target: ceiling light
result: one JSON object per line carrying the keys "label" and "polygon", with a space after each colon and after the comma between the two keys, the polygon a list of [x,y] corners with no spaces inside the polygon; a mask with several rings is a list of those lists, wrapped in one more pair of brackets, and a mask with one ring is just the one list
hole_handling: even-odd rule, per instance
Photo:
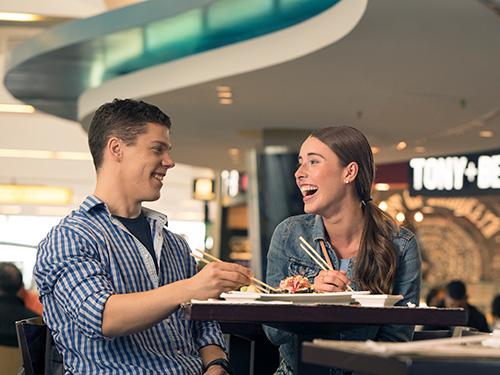
{"label": "ceiling light", "polygon": [[219,98],[232,98],[232,93],[230,92],[218,92],[218,94],[217,94]]}
{"label": "ceiling light", "polygon": [[375,185],[375,189],[378,191],[389,191],[390,189],[390,185],[386,183],[376,183]]}
{"label": "ceiling light", "polygon": [[240,150],[237,148],[232,148],[228,149],[228,154],[232,157],[239,157],[240,153]]}
{"label": "ceiling light", "polygon": [[373,146],[371,148],[373,154],[377,154],[380,153],[381,149],[379,147]]}
{"label": "ceiling light", "polygon": [[32,113],[36,112],[34,107],[30,105],[16,104],[0,104],[0,112],[9,113]]}
{"label": "ceiling light", "polygon": [[193,198],[197,200],[209,201],[215,198],[215,183],[212,178],[208,178],[202,177],[204,178],[195,178],[193,184]]}
{"label": "ceiling light", "polygon": [[10,185],[4,184],[0,186],[0,204],[23,204],[46,205],[66,205],[72,202],[72,190],[64,187],[50,186],[24,185]]}
{"label": "ceiling light", "polygon": [[219,103],[223,105],[228,105],[233,104],[233,100],[229,98],[221,98],[220,100],[219,98]]}
{"label": "ceiling light", "polygon": [[414,218],[415,222],[422,222],[424,217],[425,216],[421,213],[423,212],[418,211],[414,214]]}
{"label": "ceiling light", "polygon": [[414,152],[417,153],[425,153],[427,151],[425,147],[423,146],[417,146],[414,148]]}
{"label": "ceiling light", "polygon": [[386,201],[381,201],[378,205],[378,206],[382,211],[386,211],[388,209],[388,205]]}
{"label": "ceiling light", "polygon": [[405,141],[401,141],[397,143],[396,148],[399,151],[401,151],[407,148],[407,143]]}
{"label": "ceiling light", "polygon": [[401,223],[404,222],[405,218],[405,214],[402,212],[398,212],[396,216],[396,220]]}
{"label": "ceiling light", "polygon": [[216,89],[218,92],[227,92],[231,91],[231,88],[228,86],[217,86]]}
{"label": "ceiling light", "polygon": [[483,138],[491,138],[495,135],[494,134],[492,130],[482,130],[479,132],[479,136]]}
{"label": "ceiling light", "polygon": [[55,151],[45,150],[35,150],[13,149],[0,149],[0,157],[11,158],[24,158],[39,159],[62,160],[93,160],[90,154],[86,152]]}
{"label": "ceiling light", "polygon": [[22,13],[4,12],[0,12],[0,21],[22,22],[27,22],[40,21],[44,19],[42,16],[28,13]]}

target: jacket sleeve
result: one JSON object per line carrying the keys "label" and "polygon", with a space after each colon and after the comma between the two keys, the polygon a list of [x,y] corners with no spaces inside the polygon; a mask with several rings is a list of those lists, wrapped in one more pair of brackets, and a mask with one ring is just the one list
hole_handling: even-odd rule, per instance
{"label": "jacket sleeve", "polygon": [[[413,234],[410,239],[406,240],[403,244],[404,248],[400,252],[401,256],[398,267],[394,283],[393,294],[400,294],[405,297],[396,304],[405,307],[409,303],[418,306],[420,297],[421,279],[421,255],[418,243],[415,236]],[[376,340],[381,341],[409,341],[413,339],[414,326],[402,325],[382,325],[378,333]]]}
{"label": "jacket sleeve", "polygon": [[[288,261],[286,253],[287,226],[285,222],[281,222],[276,228],[271,239],[270,247],[267,256],[267,261],[266,282],[273,287],[278,287],[281,280],[288,276]],[[280,345],[292,341],[293,335],[287,332],[274,328],[268,326],[264,326],[264,331],[271,342],[276,345]]]}

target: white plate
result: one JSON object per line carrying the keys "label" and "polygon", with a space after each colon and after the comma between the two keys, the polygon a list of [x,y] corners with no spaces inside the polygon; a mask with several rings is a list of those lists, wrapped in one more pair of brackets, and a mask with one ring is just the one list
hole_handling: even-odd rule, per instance
{"label": "white plate", "polygon": [[352,296],[354,300],[359,303],[363,306],[372,307],[388,307],[392,306],[397,302],[404,298],[402,295],[373,294],[368,295],[356,294]]}
{"label": "white plate", "polygon": [[295,303],[314,304],[320,303],[325,304],[330,304],[349,305],[353,294],[352,292],[337,292],[333,293],[302,293],[290,294],[286,293],[280,294],[260,294],[260,301],[290,301]]}
{"label": "white plate", "polygon": [[250,292],[230,291],[232,292],[222,293],[219,297],[229,301],[241,301],[239,302],[248,301],[253,301],[257,300],[261,297],[261,293]]}

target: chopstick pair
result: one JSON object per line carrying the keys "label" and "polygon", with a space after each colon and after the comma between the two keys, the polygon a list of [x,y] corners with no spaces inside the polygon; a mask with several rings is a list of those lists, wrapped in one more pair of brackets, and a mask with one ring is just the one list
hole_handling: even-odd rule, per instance
{"label": "chopstick pair", "polygon": [[[269,293],[269,291],[277,292],[279,291],[275,288],[251,276],[251,280],[255,283],[260,284],[258,285],[254,285],[256,288],[264,293]],[[204,256],[213,261],[218,262],[222,262],[221,260],[214,256],[206,252],[201,250],[196,250],[198,251]],[[203,258],[197,257],[193,254],[192,254],[195,258],[201,261],[206,264],[210,263],[210,262]]]}
{"label": "chopstick pair", "polygon": [[[301,247],[310,257],[322,270],[333,270],[333,267],[330,266],[316,251],[302,236],[299,236],[299,240],[303,243],[300,244]],[[346,289],[349,291],[353,292],[354,290],[348,285],[346,285]]]}

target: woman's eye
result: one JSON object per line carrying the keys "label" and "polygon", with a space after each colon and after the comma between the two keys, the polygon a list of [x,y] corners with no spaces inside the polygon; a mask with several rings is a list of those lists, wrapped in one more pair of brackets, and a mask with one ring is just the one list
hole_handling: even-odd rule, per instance
{"label": "woman's eye", "polygon": [[314,159],[310,160],[309,162],[311,165],[319,163],[319,161]]}

